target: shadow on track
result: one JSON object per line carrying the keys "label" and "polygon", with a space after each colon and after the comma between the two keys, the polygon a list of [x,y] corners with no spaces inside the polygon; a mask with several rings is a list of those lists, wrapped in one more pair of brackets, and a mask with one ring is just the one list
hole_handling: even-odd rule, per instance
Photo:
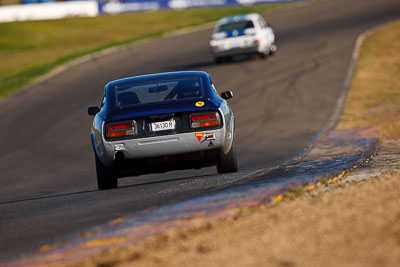
{"label": "shadow on track", "polygon": [[143,182],[120,186],[114,190],[100,191],[96,189],[94,190],[88,190],[76,192],[66,193],[46,196],[27,198],[23,199],[0,202],[0,205],[4,205],[9,204],[26,202],[40,200],[65,197],[68,196],[80,195],[98,192],[110,192],[125,188],[131,188],[141,186],[145,186],[155,184],[169,183],[170,182],[188,180],[195,178],[204,178],[208,177],[215,176],[215,174],[210,174],[206,175],[194,176],[186,177],[182,177],[174,179],[163,180],[159,180],[148,182]]}
{"label": "shadow on track", "polygon": [[39,200],[55,198],[82,194],[91,193],[98,191],[99,190],[85,190],[87,191],[75,192],[62,194],[46,196],[29,198],[17,200],[13,200],[9,201],[0,202],[0,206],[1,205],[16,203],[25,202]]}

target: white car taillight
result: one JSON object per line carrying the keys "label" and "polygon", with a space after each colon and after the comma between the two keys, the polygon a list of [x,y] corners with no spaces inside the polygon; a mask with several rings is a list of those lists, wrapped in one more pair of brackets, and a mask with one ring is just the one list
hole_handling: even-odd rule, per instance
{"label": "white car taillight", "polygon": [[106,133],[106,137],[109,138],[115,138],[135,135],[135,121],[125,121],[123,122],[107,123],[105,126]]}
{"label": "white car taillight", "polygon": [[213,51],[217,51],[221,48],[217,45],[210,45],[210,49]]}
{"label": "white car taillight", "polygon": [[216,126],[219,126],[221,122],[220,119],[218,112],[209,112],[211,113],[206,113],[194,114],[190,115],[191,128],[204,128]]}

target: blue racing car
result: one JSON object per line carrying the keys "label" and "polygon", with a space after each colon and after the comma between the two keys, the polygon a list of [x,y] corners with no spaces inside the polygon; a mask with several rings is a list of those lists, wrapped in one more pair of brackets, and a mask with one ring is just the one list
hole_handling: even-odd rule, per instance
{"label": "blue racing car", "polygon": [[114,188],[118,187],[118,178],[129,176],[136,176],[144,174],[166,172],[172,170],[199,168],[212,166],[216,166],[219,173],[234,172],[238,171],[234,137],[234,115],[226,100],[233,97],[233,93],[229,90],[218,94],[208,73],[199,71],[186,71],[154,74],[126,78],[109,82],[104,89],[104,95],[100,107],[88,107],[88,114],[94,116],[91,132],[91,137],[95,158],[98,187],[101,190]]}

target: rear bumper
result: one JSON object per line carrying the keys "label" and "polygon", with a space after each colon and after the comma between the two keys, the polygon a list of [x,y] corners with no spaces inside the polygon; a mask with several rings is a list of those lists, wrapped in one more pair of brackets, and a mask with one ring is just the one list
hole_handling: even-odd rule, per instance
{"label": "rear bumper", "polygon": [[159,158],[165,157],[165,161],[173,160],[175,155],[179,155],[188,154],[211,150],[219,150],[224,147],[225,133],[224,127],[220,129],[200,132],[187,133],[154,137],[114,141],[111,142],[103,140],[103,151],[99,151],[98,155],[103,164],[110,167],[118,159],[128,160]]}
{"label": "rear bumper", "polygon": [[218,57],[231,56],[245,54],[249,54],[258,53],[259,51],[258,52],[259,47],[257,46],[251,46],[249,47],[238,47],[226,50],[212,51],[212,53],[215,58]]}

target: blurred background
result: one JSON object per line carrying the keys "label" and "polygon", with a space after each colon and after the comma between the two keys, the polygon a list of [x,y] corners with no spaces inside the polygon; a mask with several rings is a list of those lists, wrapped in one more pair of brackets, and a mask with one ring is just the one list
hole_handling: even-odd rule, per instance
{"label": "blurred background", "polygon": [[13,5],[26,4],[41,3],[56,2],[73,1],[80,1],[78,0],[43,0],[0,0],[0,5]]}

